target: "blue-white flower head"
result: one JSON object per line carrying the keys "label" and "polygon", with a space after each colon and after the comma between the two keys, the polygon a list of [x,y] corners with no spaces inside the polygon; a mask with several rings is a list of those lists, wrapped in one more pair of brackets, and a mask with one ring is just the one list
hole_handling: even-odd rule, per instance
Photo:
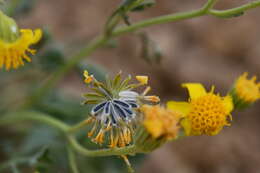
{"label": "blue-white flower head", "polygon": [[85,81],[94,92],[85,94],[86,99],[85,104],[95,104],[91,111],[91,120],[94,124],[92,130],[88,134],[89,137],[92,137],[96,132],[97,134],[93,141],[97,143],[103,143],[104,137],[106,133],[110,134],[110,146],[115,147],[117,146],[122,147],[129,144],[131,142],[136,120],[138,117],[138,109],[142,104],[143,101],[154,102],[159,103],[159,98],[155,96],[145,96],[149,89],[149,86],[144,93],[140,94],[134,91],[132,89],[145,85],[143,81],[148,79],[143,75],[140,82],[140,75],[137,79],[140,83],[134,84],[129,84],[131,77],[129,76],[123,80],[121,78],[121,73],[117,74],[113,80],[107,79],[105,83],[102,83],[96,80],[93,75],[89,76],[87,72],[85,72]]}

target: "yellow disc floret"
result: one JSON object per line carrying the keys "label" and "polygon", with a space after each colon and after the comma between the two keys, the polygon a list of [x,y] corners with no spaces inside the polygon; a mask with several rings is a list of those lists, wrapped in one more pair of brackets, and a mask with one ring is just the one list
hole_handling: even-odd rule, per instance
{"label": "yellow disc floret", "polygon": [[228,125],[227,118],[228,115],[223,104],[222,99],[220,96],[210,93],[209,94],[193,100],[192,99],[190,103],[191,105],[191,110],[188,114],[187,116],[187,120],[191,122],[191,131],[193,135],[199,135],[203,134],[210,135],[214,135],[218,133],[225,125]]}
{"label": "yellow disc floret", "polygon": [[248,74],[249,73],[244,73],[244,74],[240,76],[237,80],[235,84],[235,92],[239,99],[240,99],[245,102],[252,103],[260,99],[260,83],[257,83],[256,80],[256,76],[254,76],[250,79],[247,78]]}

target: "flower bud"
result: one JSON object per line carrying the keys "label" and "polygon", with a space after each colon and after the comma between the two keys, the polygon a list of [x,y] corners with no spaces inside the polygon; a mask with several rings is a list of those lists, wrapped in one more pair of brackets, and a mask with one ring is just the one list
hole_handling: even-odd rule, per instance
{"label": "flower bud", "polygon": [[18,39],[19,37],[19,30],[17,25],[15,21],[11,18],[7,16],[2,12],[0,10],[0,40],[10,43],[11,43]]}
{"label": "flower bud", "polygon": [[158,105],[154,106],[147,105],[143,105],[140,109],[140,111],[143,116],[142,124],[137,130],[134,136],[135,145],[142,151],[145,152],[150,152],[161,146],[163,144],[170,140],[171,140],[175,139],[178,135],[179,130],[178,123],[180,116],[181,118],[180,114],[165,108]]}
{"label": "flower bud", "polygon": [[232,96],[235,108],[238,109],[244,109],[246,108],[255,102],[260,99],[260,85],[259,81],[257,84],[256,79],[257,79],[256,76],[254,76],[250,79],[247,78],[248,74],[249,73],[245,73],[242,75],[235,81],[234,86],[231,91],[230,94]]}

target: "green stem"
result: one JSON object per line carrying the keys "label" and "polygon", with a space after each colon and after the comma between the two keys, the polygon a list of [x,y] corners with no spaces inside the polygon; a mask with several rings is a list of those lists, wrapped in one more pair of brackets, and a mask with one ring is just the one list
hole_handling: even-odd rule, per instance
{"label": "green stem", "polygon": [[132,32],[142,28],[148,27],[154,25],[167,23],[172,22],[176,22],[182,20],[193,18],[197,17],[202,16],[206,13],[203,12],[203,9],[198,9],[200,10],[197,10],[186,12],[177,13],[172,15],[168,15],[157,17],[143,21],[133,24],[129,26],[124,26],[117,29],[112,33],[112,36],[115,37],[121,35],[125,33]]}
{"label": "green stem", "polygon": [[260,0],[255,1],[251,2],[250,2],[239,7],[234,8],[226,10],[213,10],[213,9],[209,11],[209,14],[219,17],[225,17],[234,16],[232,15],[240,14],[246,11],[247,10],[258,7],[259,5],[260,7]]}
{"label": "green stem", "polygon": [[107,149],[95,150],[90,150],[86,149],[79,144],[75,139],[74,137],[68,134],[70,127],[64,123],[54,118],[42,113],[36,112],[27,112],[23,111],[25,112],[15,112],[7,114],[0,118],[0,126],[15,123],[15,122],[28,120],[40,122],[47,124],[58,129],[65,134],[66,134],[68,140],[72,147],[79,153],[83,155],[95,157],[96,156],[102,156],[121,155],[131,155],[140,152],[134,145],[122,148]]}
{"label": "green stem", "polygon": [[209,10],[210,9],[212,9],[217,2],[219,0],[208,0],[206,4],[204,5],[202,9],[203,9],[206,14]]}
{"label": "green stem", "polygon": [[69,163],[72,173],[79,173],[79,171],[77,167],[77,164],[75,154],[73,150],[72,149],[68,143],[67,147],[68,157]]}
{"label": "green stem", "polygon": [[1,126],[14,123],[18,121],[23,121],[28,120],[40,122],[47,124],[60,130],[63,132],[67,132],[69,128],[69,126],[62,122],[45,114],[37,112],[27,111],[28,112],[22,111],[24,112],[15,112],[7,114],[0,118],[0,126]]}
{"label": "green stem", "polygon": [[75,139],[73,136],[69,135],[68,137],[68,141],[69,141],[71,145],[79,154],[91,157],[109,156],[116,155],[133,155],[139,152],[140,154],[140,151],[135,147],[137,146],[133,145],[121,148],[102,149],[98,150],[90,150],[86,149],[79,144]]}
{"label": "green stem", "polygon": [[87,126],[85,125],[89,124],[85,121],[87,120],[84,120],[75,125],[69,128],[68,131],[70,133],[74,133],[85,127]]}

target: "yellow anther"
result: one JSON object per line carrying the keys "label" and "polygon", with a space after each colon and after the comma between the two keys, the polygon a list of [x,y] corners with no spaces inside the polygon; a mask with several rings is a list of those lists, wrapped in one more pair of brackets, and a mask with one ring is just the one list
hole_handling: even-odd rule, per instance
{"label": "yellow anther", "polygon": [[148,83],[148,76],[136,76],[136,78],[140,83],[142,85],[147,85]]}
{"label": "yellow anther", "polygon": [[94,76],[92,75],[89,76],[89,74],[87,70],[85,70],[83,76],[84,74],[85,80],[83,81],[87,84],[91,83],[94,79]]}

